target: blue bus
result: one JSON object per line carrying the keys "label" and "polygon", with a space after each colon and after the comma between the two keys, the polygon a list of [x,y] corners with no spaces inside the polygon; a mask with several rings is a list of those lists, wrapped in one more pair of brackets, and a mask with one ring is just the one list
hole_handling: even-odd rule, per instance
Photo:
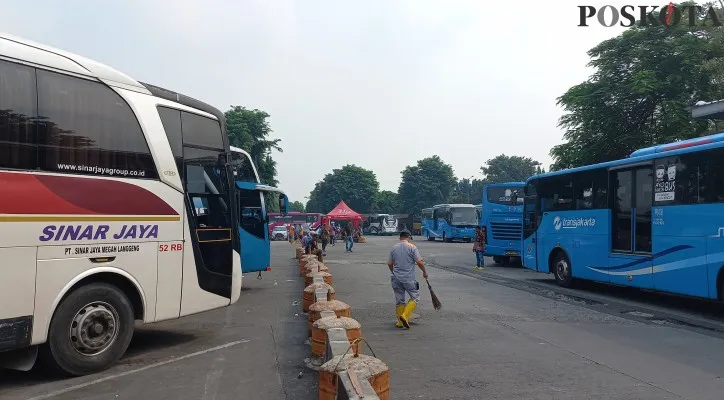
{"label": "blue bus", "polygon": [[724,286],[724,132],[715,135],[647,148],[633,152],[628,158],[594,165],[536,175],[526,181],[524,204],[524,267],[537,271],[553,273],[558,284],[569,287],[575,279],[589,280],[704,298],[721,299]]}
{"label": "blue bus", "polygon": [[475,226],[479,223],[475,206],[471,204],[440,204],[433,207],[422,210],[422,236],[428,238],[426,239],[433,242],[436,238],[440,238],[445,242],[450,242],[454,240],[462,240],[469,243],[475,236]]}
{"label": "blue bus", "polygon": [[511,182],[507,183],[486,184],[482,189],[482,209],[480,225],[486,229],[487,239],[484,256],[492,257],[496,263],[506,265],[520,260],[522,236],[523,192],[526,182]]}
{"label": "blue bus", "polygon": [[266,197],[278,198],[280,211],[285,215],[288,211],[288,200],[285,194],[275,187],[261,184],[258,173],[248,152],[230,145],[236,188],[236,198],[239,209],[237,214],[239,219],[238,223],[241,245],[240,254],[243,273],[258,272],[271,270],[270,257],[269,217],[267,209]]}

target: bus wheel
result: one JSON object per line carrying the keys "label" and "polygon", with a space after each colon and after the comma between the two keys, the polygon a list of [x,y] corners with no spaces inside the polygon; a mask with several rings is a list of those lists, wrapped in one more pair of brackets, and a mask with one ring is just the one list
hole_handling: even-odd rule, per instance
{"label": "bus wheel", "polygon": [[126,295],[115,286],[104,283],[92,283],[74,290],[59,304],[51,320],[47,343],[41,349],[41,357],[46,366],[63,375],[80,376],[105,370],[117,362],[127,349],[133,335],[134,325],[134,313],[132,305]]}
{"label": "bus wheel", "polygon": [[567,256],[563,252],[559,251],[557,255],[555,256],[552,267],[555,277],[556,281],[560,286],[565,287],[572,287],[572,275],[570,262]]}
{"label": "bus wheel", "polygon": [[503,257],[499,256],[494,256],[493,259],[496,264],[503,264]]}

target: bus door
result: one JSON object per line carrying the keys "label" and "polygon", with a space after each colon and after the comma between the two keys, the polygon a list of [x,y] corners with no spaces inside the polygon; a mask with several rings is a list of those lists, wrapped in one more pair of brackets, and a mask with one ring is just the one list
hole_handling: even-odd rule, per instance
{"label": "bus door", "polygon": [[[265,202],[265,192],[279,191],[278,189],[250,182],[237,181],[237,200],[239,220],[239,231],[241,242],[240,250],[242,269],[243,273],[267,271],[270,267],[270,242],[268,224],[269,220]],[[285,216],[288,212],[288,202],[285,194],[280,194],[280,212]],[[270,193],[266,195],[274,195]]]}
{"label": "bus door", "polygon": [[609,182],[611,186],[609,193],[612,193],[611,216],[611,251],[607,270],[611,283],[642,288],[653,288],[651,251],[652,247],[652,231],[651,218],[653,194],[653,174],[651,164],[631,168],[611,170]]}
{"label": "bus door", "polygon": [[[537,256],[538,238],[538,230],[540,219],[539,205],[535,182],[530,182],[525,189],[523,222],[523,228],[522,261],[524,266],[529,269],[538,270]],[[492,233],[488,232],[489,236]]]}

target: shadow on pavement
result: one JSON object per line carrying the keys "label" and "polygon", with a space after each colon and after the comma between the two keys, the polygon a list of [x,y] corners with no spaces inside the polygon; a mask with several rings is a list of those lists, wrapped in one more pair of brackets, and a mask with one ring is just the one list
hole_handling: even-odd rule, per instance
{"label": "shadow on pavement", "polygon": [[[193,341],[197,338],[195,335],[170,331],[142,329],[137,328],[127,351],[117,365],[130,364],[134,363],[133,356],[141,356],[150,351],[172,347]],[[0,399],[3,390],[29,386],[45,383],[67,380],[68,378],[55,376],[41,368],[37,363],[31,371],[0,370]]]}
{"label": "shadow on pavement", "polygon": [[198,338],[196,335],[185,333],[170,331],[142,329],[137,328],[135,332],[132,340],[125,354],[119,363],[123,363],[124,359],[128,359],[149,351],[172,347],[190,342]]}

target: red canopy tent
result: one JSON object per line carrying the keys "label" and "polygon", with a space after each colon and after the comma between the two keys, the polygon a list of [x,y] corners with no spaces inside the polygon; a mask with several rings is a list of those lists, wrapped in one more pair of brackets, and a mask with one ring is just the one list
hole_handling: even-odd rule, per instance
{"label": "red canopy tent", "polygon": [[324,216],[322,218],[322,224],[328,224],[332,220],[352,221],[355,229],[357,229],[359,224],[363,219],[362,215],[356,212],[349,207],[344,201],[340,201],[336,207]]}

